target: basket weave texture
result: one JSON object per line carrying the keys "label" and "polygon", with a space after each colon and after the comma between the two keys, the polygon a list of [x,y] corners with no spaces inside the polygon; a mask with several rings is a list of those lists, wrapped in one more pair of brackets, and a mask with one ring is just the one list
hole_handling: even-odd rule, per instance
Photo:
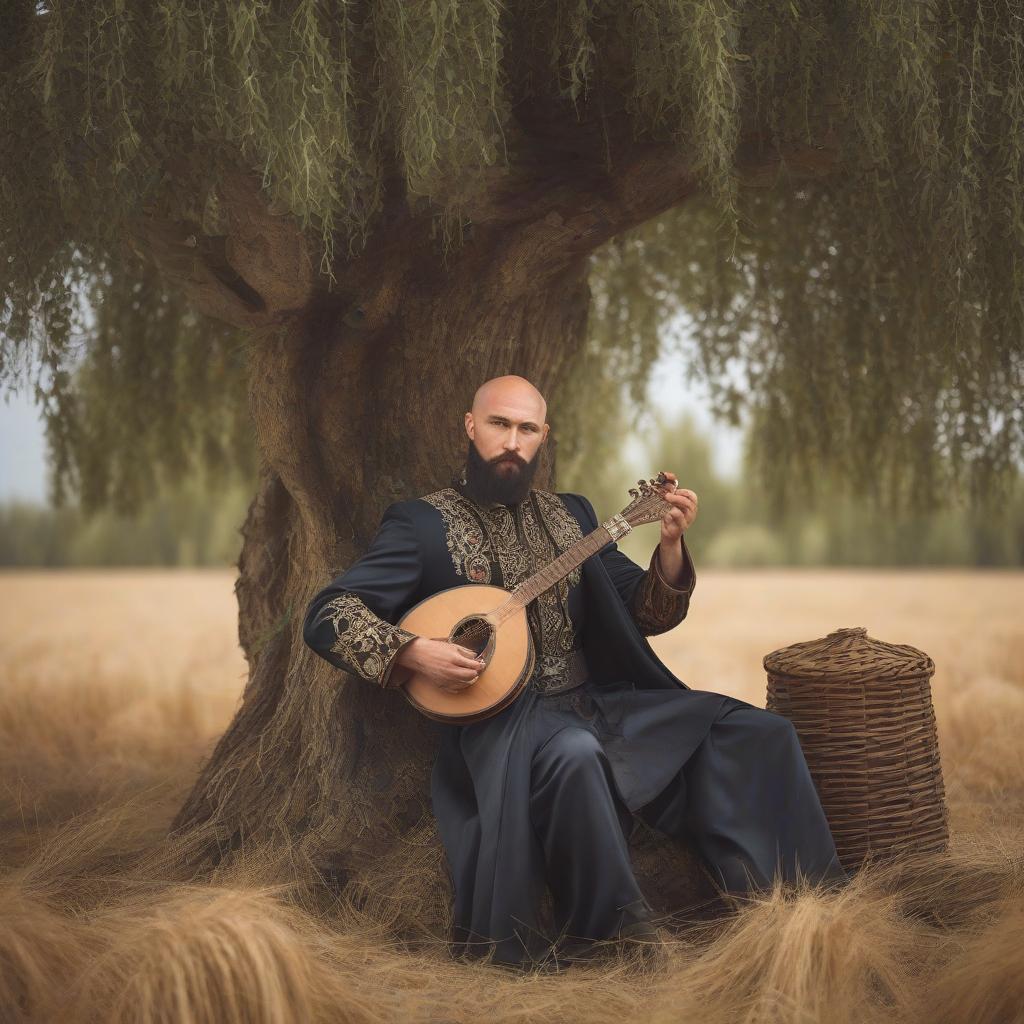
{"label": "basket weave texture", "polygon": [[841,863],[847,871],[856,871],[870,852],[872,859],[886,859],[908,853],[945,851],[948,843],[948,818],[930,685],[935,666],[931,658],[912,646],[891,644],[869,637],[864,627],[841,628],[822,638],[775,650],[762,659],[767,675],[767,708],[786,716],[794,725],[833,834]]}

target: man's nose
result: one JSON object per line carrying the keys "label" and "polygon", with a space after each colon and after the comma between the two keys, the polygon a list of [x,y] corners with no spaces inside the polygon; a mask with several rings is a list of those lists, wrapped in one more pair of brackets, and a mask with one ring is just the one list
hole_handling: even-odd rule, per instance
{"label": "man's nose", "polygon": [[513,451],[518,450],[520,446],[517,433],[514,429],[506,439],[504,445],[504,449]]}

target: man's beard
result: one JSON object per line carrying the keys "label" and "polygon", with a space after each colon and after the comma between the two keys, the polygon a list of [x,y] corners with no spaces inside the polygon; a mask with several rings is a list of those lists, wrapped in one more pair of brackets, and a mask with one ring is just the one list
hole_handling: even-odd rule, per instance
{"label": "man's beard", "polygon": [[[528,497],[539,462],[540,447],[529,463],[513,453],[505,453],[489,462],[482,457],[476,447],[474,441],[470,440],[467,448],[464,491],[479,504],[486,505],[496,503],[506,505],[517,504]],[[499,463],[507,460],[514,461],[519,468],[515,470],[499,468]]]}

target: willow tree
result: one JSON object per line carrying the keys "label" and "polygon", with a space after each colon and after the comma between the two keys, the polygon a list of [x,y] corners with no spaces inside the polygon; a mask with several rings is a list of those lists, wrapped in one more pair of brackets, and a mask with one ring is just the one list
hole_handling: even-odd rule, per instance
{"label": "willow tree", "polygon": [[[237,463],[255,446],[258,483],[245,524],[237,585],[240,636],[250,674],[237,715],[207,761],[172,827],[184,858],[201,865],[246,844],[282,846],[302,865],[346,871],[424,816],[431,733],[397,693],[381,693],[318,660],[300,641],[301,616],[312,593],[363,548],[387,504],[442,486],[464,452],[458,420],[480,380],[509,371],[529,376],[547,394],[561,459],[583,460],[607,443],[621,385],[639,397],[665,328],[682,309],[692,322],[693,370],[709,380],[722,415],[754,414],[766,489],[827,472],[916,501],[938,499],[947,466],[989,487],[1022,454],[1021,341],[1024,318],[1024,24],[1016,1],[710,0],[430,0],[245,0],[132,4],[119,0],[8,0],[0,14],[3,376],[35,385],[46,412],[58,497],[76,490],[84,504],[138,505],[156,474]],[[538,482],[555,487],[552,459]]]}

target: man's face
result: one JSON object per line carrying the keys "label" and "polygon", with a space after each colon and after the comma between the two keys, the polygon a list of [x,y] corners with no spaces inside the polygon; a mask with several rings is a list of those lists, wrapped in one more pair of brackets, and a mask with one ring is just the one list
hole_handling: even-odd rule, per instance
{"label": "man's face", "polygon": [[544,406],[527,394],[521,398],[511,395],[490,401],[466,416],[466,428],[470,441],[466,471],[485,500],[511,504],[526,498],[537,467],[537,456],[550,428],[543,422]]}
{"label": "man's face", "polygon": [[485,461],[510,467],[532,461],[547,433],[547,425],[542,422],[542,414],[526,403],[517,404],[505,402],[498,403],[479,415],[467,414],[467,433],[475,443],[478,452]]}

